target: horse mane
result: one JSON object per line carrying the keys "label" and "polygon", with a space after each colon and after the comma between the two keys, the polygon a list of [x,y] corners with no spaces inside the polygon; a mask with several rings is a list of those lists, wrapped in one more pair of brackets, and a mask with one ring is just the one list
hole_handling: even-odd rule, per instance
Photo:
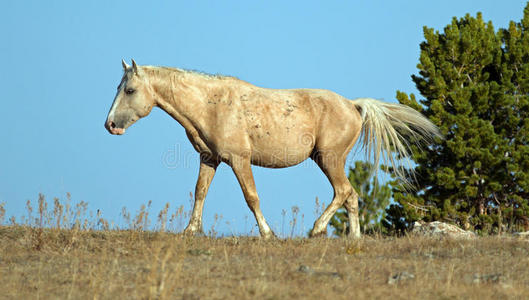
{"label": "horse mane", "polygon": [[159,73],[157,74],[164,73],[173,73],[175,72],[183,74],[190,74],[199,76],[206,79],[221,79],[219,80],[228,79],[237,79],[236,77],[219,74],[212,74],[205,72],[197,70],[186,69],[169,67],[161,66],[141,66],[143,69],[149,73],[154,73],[152,74]]}

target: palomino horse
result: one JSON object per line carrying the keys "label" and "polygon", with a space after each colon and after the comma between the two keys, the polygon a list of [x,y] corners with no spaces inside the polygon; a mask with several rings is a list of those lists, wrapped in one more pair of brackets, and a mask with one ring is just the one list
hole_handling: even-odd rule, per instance
{"label": "palomino horse", "polygon": [[215,76],[173,68],[148,66],[138,66],[133,59],[131,67],[123,61],[124,74],[105,124],[106,129],[112,134],[124,134],[126,129],[139,119],[148,115],[153,107],[157,106],[166,112],[184,127],[191,143],[200,156],[200,166],[192,215],[184,234],[202,233],[202,213],[205,197],[218,165],[223,162],[231,166],[242,189],[246,201],[255,217],[262,237],[267,238],[274,236],[260,209],[259,202],[250,164],[272,168],[281,168],[293,166],[309,158],[313,159],[328,178],[334,190],[334,198],[320,217],[316,220],[310,236],[325,235],[328,223],[338,208],[344,205],[348,213],[350,237],[360,237],[358,217],[358,195],[349,182],[344,170],[347,155],[362,133],[364,146],[378,169],[380,158],[391,165],[398,176],[404,177],[405,168],[393,158],[409,158],[409,144],[404,137],[415,141],[428,141],[439,134],[438,129],[421,114],[404,105],[384,103],[373,99],[357,99],[352,101],[330,91],[313,89],[301,89],[281,90],[261,88],[233,77]]}

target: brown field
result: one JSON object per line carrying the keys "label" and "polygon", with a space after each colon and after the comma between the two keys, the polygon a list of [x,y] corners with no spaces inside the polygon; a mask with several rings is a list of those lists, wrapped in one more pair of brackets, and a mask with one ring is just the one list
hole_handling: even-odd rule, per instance
{"label": "brown field", "polygon": [[[148,207],[143,206],[134,218],[124,209],[122,215],[128,224],[126,230],[122,230],[102,219],[99,213],[87,215],[85,202],[72,205],[69,196],[64,205],[57,198],[49,209],[44,196],[40,195],[36,211],[27,203],[27,216],[17,223],[14,217],[9,219],[9,225],[0,225],[0,299],[269,299],[370,299],[374,298],[427,299],[501,299],[506,298],[529,299],[529,239],[518,239],[511,237],[482,237],[470,240],[438,239],[412,236],[396,238],[366,236],[357,241],[335,238],[306,239],[302,238],[279,239],[268,241],[253,237],[218,237],[213,227],[207,237],[187,237],[169,232],[180,231],[188,215],[181,206],[170,216],[168,204],[158,215],[155,227],[150,227]],[[6,211],[0,202],[0,224],[7,224],[4,219]],[[291,225],[295,226],[296,220],[294,216]]]}
{"label": "brown field", "polygon": [[[16,225],[0,227],[0,297],[23,299],[116,299],[121,298],[144,299],[156,298],[167,299],[336,299],[393,298],[437,299],[456,298],[482,299],[489,298],[529,299],[529,241],[510,238],[487,237],[470,240],[437,239],[414,237],[392,238],[365,238],[356,242],[340,239],[294,239],[266,241],[251,237],[212,238],[208,237],[185,237],[175,234],[134,230],[123,231],[113,230],[101,231],[70,229],[46,229]],[[400,273],[404,275],[394,280],[389,278]]]}

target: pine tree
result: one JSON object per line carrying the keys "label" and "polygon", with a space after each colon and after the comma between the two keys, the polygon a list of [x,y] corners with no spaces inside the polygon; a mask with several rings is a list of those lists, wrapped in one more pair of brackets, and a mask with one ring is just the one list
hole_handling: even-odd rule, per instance
{"label": "pine tree", "polygon": [[[391,214],[403,214],[394,217],[394,221],[405,219],[406,224],[421,218],[427,221],[440,220],[455,223],[463,227],[488,233],[504,229],[517,230],[528,220],[529,211],[529,3],[524,12],[523,20],[519,23],[511,22],[508,29],[495,31],[491,22],[485,23],[480,12],[475,18],[468,15],[460,19],[455,18],[441,33],[425,26],[424,33],[425,40],[420,46],[421,51],[418,75],[413,75],[412,79],[424,99],[417,101],[414,95],[397,92],[398,102],[414,107],[432,120],[445,136],[445,140],[421,150],[414,146],[413,159],[416,163],[417,191],[406,191],[394,184],[394,199],[398,204],[387,211]],[[388,219],[386,226],[391,227],[393,222]]]}
{"label": "pine tree", "polygon": [[[361,233],[382,232],[384,228],[381,225],[381,221],[385,216],[385,209],[389,204],[391,193],[391,188],[388,184],[380,185],[376,177],[371,178],[371,164],[356,160],[354,168],[350,166],[348,178],[351,184],[355,189],[359,195],[359,219]],[[347,212],[342,208],[332,218],[330,224],[334,229],[334,232],[338,237],[348,232]]]}

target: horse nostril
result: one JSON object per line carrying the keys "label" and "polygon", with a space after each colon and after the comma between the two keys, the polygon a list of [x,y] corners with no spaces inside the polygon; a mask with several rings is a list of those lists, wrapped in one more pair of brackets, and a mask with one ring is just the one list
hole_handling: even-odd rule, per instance
{"label": "horse nostril", "polygon": [[116,124],[113,121],[107,120],[105,124],[105,128],[110,131],[115,129],[116,128]]}

